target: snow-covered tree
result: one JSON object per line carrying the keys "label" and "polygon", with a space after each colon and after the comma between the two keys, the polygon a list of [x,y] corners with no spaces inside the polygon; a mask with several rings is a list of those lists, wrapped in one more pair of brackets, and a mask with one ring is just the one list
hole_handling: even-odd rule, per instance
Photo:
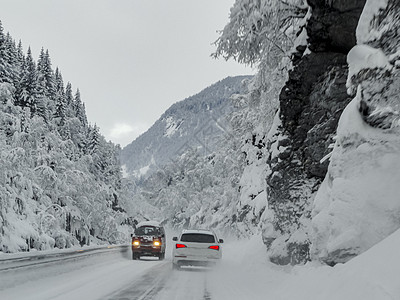
{"label": "snow-covered tree", "polygon": [[46,50],[46,53],[42,47],[37,66],[38,70],[38,72],[40,75],[41,81],[40,79],[42,86],[43,84],[44,91],[44,95],[49,99],[54,100],[53,97],[56,93],[56,80],[54,72],[51,66],[51,62],[48,50]]}
{"label": "snow-covered tree", "polygon": [[[118,159],[120,148],[105,140],[96,126],[96,138],[88,139],[85,107],[78,94],[79,120],[76,113],[70,83],[65,92],[61,72],[57,69],[55,73],[51,69],[50,58],[47,51],[42,50],[37,67],[29,48],[25,59],[20,42],[17,48],[10,35],[6,35],[4,51],[0,57],[0,67],[4,66],[3,61],[8,64],[10,72],[3,72],[4,79],[0,80],[0,169],[4,171],[0,173],[0,252],[28,251],[32,248],[40,250],[56,247],[61,248],[92,243],[92,241],[115,242],[118,235],[114,233],[121,231],[126,216],[120,202],[120,167]],[[97,145],[90,154],[84,146],[95,140]]]}
{"label": "snow-covered tree", "polygon": [[275,63],[280,61],[279,57],[286,56],[288,50],[293,46],[297,31],[294,29],[301,24],[307,12],[308,8],[305,0],[268,0],[264,1],[256,0],[237,0],[231,9],[230,14],[230,19],[216,42],[217,50],[213,55],[216,57],[222,56],[226,59],[233,58],[241,63],[250,64],[255,64],[266,59]]}
{"label": "snow-covered tree", "polygon": [[84,127],[87,126],[87,119],[85,110],[85,106],[81,99],[81,97],[79,89],[76,90],[78,91],[76,91],[73,104],[75,115],[79,120]]}

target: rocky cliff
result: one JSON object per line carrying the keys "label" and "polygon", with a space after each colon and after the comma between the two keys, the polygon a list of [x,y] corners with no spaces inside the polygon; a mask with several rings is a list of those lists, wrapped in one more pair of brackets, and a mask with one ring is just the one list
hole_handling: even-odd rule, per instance
{"label": "rocky cliff", "polygon": [[400,228],[400,185],[400,121],[400,81],[399,77],[400,55],[400,3],[396,0],[367,0],[357,28],[357,45],[348,53],[349,75],[347,83],[348,91],[353,100],[346,108],[340,119],[335,144],[330,161],[328,173],[316,196],[313,212],[312,226],[314,232],[311,251],[312,256],[329,264],[345,262],[366,250]]}
{"label": "rocky cliff", "polygon": [[326,174],[329,161],[323,159],[331,150],[329,145],[333,144],[339,117],[351,98],[347,93],[346,84],[348,69],[346,58],[348,53],[356,43],[356,27],[366,0],[345,1],[341,0],[308,0],[311,12],[304,29],[307,34],[307,42],[297,47],[297,52],[293,56],[293,68],[289,73],[289,78],[279,96],[280,106],[279,119],[268,141],[269,157],[267,162],[269,169],[267,177],[267,185],[268,203],[270,212],[263,236],[269,250],[271,260],[279,264],[300,263],[309,260],[310,234],[310,222],[313,198]]}

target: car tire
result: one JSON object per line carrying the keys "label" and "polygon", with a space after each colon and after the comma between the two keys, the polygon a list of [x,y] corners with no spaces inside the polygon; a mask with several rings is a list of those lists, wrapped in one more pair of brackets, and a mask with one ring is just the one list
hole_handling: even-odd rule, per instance
{"label": "car tire", "polygon": [[133,251],[132,255],[132,259],[135,260],[137,260],[139,258],[138,253],[134,253]]}
{"label": "car tire", "polygon": [[160,253],[158,257],[159,257],[159,260],[164,260],[165,256],[165,253]]}

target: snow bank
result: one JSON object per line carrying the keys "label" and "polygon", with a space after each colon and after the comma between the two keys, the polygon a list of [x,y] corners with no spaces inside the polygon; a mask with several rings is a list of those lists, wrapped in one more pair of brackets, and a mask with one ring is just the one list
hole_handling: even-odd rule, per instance
{"label": "snow bank", "polygon": [[290,279],[285,280],[279,288],[275,299],[300,299],[349,300],[359,299],[368,300],[400,299],[400,286],[399,275],[400,257],[398,254],[400,250],[400,229],[386,239],[359,256],[347,263],[337,265],[333,268],[312,263],[305,266],[296,267],[292,270]]}
{"label": "snow bank", "polygon": [[331,267],[314,262],[301,266],[292,267],[288,266],[278,266],[270,263],[266,258],[266,250],[259,235],[248,239],[230,241],[223,246],[223,259],[219,268],[209,275],[208,282],[212,299],[248,299],[301,300],[317,299],[330,300],[354,300],[358,299],[369,300],[399,299],[400,295],[399,267],[400,263],[400,229],[387,238],[356,258],[347,263]]}

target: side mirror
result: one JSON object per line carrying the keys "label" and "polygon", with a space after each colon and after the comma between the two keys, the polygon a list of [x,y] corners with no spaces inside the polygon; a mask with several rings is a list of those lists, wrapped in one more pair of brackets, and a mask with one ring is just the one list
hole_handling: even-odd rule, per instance
{"label": "side mirror", "polygon": [[173,237],[172,241],[173,240],[174,241],[178,241],[178,238],[177,237]]}
{"label": "side mirror", "polygon": [[219,243],[224,243],[224,240],[223,239],[219,239]]}
{"label": "side mirror", "polygon": [[131,238],[133,237],[133,234],[130,234]]}

